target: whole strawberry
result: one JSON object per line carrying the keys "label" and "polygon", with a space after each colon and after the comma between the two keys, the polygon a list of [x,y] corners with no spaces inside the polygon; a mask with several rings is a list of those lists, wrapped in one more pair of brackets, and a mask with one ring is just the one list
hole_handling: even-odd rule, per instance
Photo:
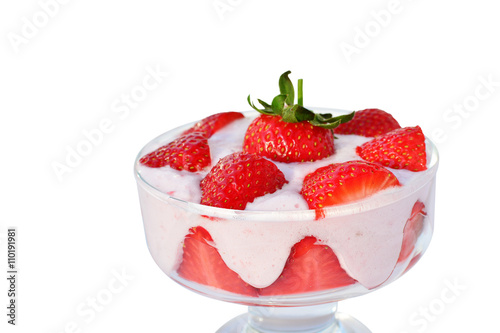
{"label": "whole strawberry", "polygon": [[293,162],[315,161],[329,156],[334,153],[334,138],[332,130],[312,125],[306,121],[296,122],[298,123],[285,122],[281,116],[259,115],[249,126],[246,132],[243,147],[243,151],[250,153],[255,153],[275,161],[288,163]]}
{"label": "whole strawberry", "polygon": [[274,192],[282,187],[287,182],[282,172],[278,169],[274,163],[254,154],[250,154],[239,152],[224,157],[215,165],[200,183],[202,193],[201,204],[217,207],[240,210],[244,210],[247,204],[256,198]]}
{"label": "whole strawberry", "polygon": [[182,136],[173,141],[142,157],[139,162],[149,167],[156,168],[167,166],[179,170],[185,170],[191,172],[200,171],[211,164],[210,150],[206,136],[202,133],[198,132],[194,132]]}
{"label": "whole strawberry", "polygon": [[422,171],[427,169],[426,164],[426,155],[425,136],[419,126],[397,129],[375,138],[356,148],[357,154],[364,160],[395,169],[406,169],[412,171]]}
{"label": "whole strawberry", "polygon": [[390,171],[379,165],[362,161],[349,161],[347,162],[331,164],[320,168],[309,174],[304,179],[301,194],[306,201],[310,209],[316,209],[318,219],[323,217],[323,208],[348,203],[360,200],[376,193],[384,189],[400,185],[399,181]]}
{"label": "whole strawberry", "polygon": [[334,129],[335,134],[353,134],[368,137],[375,137],[401,127],[391,114],[379,109],[364,109],[366,110],[356,111],[356,112],[352,120],[346,123],[340,125]]}
{"label": "whole strawberry", "polygon": [[264,109],[257,108],[250,100],[248,95],[248,101],[252,108],[263,114],[251,123],[246,132],[243,145],[243,151],[260,155],[275,161],[288,163],[293,162],[302,162],[319,160],[334,154],[334,137],[332,129],[352,119],[354,112],[347,115],[335,117],[328,113],[322,114],[317,114],[303,107],[302,86],[302,80],[299,80],[298,99],[298,104],[294,104],[295,91],[293,85],[288,77],[290,70],[281,75],[279,80],[280,94],[275,97],[271,104],[258,100]]}

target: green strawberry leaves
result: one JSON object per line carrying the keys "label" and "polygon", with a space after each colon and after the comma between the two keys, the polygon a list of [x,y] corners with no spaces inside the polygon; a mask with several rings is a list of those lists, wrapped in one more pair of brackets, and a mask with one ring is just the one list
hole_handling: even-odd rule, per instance
{"label": "green strawberry leaves", "polygon": [[293,123],[303,121],[313,121],[315,117],[315,114],[309,110],[297,104],[290,106],[284,108],[282,113],[281,116],[282,116],[284,121]]}
{"label": "green strawberry leaves", "polygon": [[291,72],[292,71],[287,71],[280,76],[279,81],[279,86],[280,92],[281,94],[286,96],[286,100],[285,100],[288,105],[293,105],[294,101],[294,96],[295,92],[294,89],[293,84],[289,78],[288,76]]}
{"label": "green strawberry leaves", "polygon": [[277,95],[273,100],[271,104],[271,107],[274,113],[281,114],[285,107],[285,103],[288,98],[289,97],[285,94],[279,94],[281,95]]}
{"label": "green strawberry leaves", "polygon": [[258,98],[258,102],[264,107],[264,109],[260,109],[258,108],[251,102],[250,95],[247,98],[247,100],[250,106],[255,110],[263,114],[272,115],[276,114],[273,111],[272,106],[263,101],[259,99]]}
{"label": "green strawberry leaves", "polygon": [[354,116],[354,112],[344,115],[334,117],[329,113],[318,114],[308,109],[303,106],[303,94],[302,90],[303,86],[303,79],[298,79],[298,103],[294,105],[295,95],[295,90],[293,84],[288,76],[292,71],[287,71],[280,76],[279,83],[280,94],[274,97],[272,103],[269,104],[259,99],[257,99],[263,108],[257,108],[251,100],[250,95],[248,96],[247,100],[250,106],[257,111],[263,114],[281,116],[285,122],[296,123],[296,122],[307,121],[315,126],[332,129],[343,123],[350,121]]}

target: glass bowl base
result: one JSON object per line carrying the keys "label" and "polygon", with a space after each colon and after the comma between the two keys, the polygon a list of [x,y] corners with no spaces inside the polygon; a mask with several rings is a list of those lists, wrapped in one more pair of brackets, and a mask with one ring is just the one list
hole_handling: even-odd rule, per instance
{"label": "glass bowl base", "polygon": [[300,307],[282,307],[278,308],[270,307],[249,307],[248,313],[235,317],[219,329],[216,333],[372,333],[367,327],[351,316],[336,311],[336,303],[323,305]]}

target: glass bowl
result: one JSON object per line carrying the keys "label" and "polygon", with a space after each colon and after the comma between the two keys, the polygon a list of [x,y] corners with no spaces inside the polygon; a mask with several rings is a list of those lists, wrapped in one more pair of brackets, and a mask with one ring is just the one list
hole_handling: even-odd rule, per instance
{"label": "glass bowl", "polygon": [[[438,165],[438,153],[433,143],[426,138],[428,169],[420,172],[418,176],[397,189],[367,198],[362,201],[324,209],[324,218],[317,220],[315,210],[285,211],[243,211],[211,207],[178,199],[163,192],[146,181],[140,173],[139,158],[173,139],[191,125],[189,124],[165,133],[148,143],[140,152],[135,163],[135,173],[148,248],[157,265],[173,280],[192,291],[215,299],[249,306],[248,312],[226,323],[218,332],[252,332],[256,333],[293,332],[370,332],[366,327],[354,318],[336,311],[337,303],[342,300],[363,295],[387,285],[407,272],[422,256],[429,244],[433,230],[436,173]],[[333,273],[327,287],[314,287],[308,292],[294,293],[270,288],[280,277],[295,244],[308,237],[315,237],[318,243],[333,250],[341,266],[352,279],[346,283],[335,283],[340,278]],[[206,272],[223,282],[225,278],[234,280],[235,274],[246,288],[232,289],[184,278],[179,272],[183,257],[186,236],[196,229],[206,231],[211,239],[203,240],[192,238],[192,242],[218,253],[230,271]]]}

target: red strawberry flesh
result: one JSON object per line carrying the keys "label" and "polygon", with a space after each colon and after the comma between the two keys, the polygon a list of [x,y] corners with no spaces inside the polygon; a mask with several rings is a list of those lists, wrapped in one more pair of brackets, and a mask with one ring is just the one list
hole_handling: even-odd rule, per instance
{"label": "red strawberry flesh", "polygon": [[224,112],[211,115],[201,120],[194,125],[189,129],[182,134],[186,134],[194,132],[203,132],[208,139],[215,133],[221,129],[234,121],[238,119],[244,118],[243,114],[239,112]]}
{"label": "red strawberry flesh", "polygon": [[157,168],[169,165],[171,167],[178,170],[185,170],[191,172],[199,171],[210,165],[211,161],[210,152],[207,139],[205,135],[199,132],[194,132],[182,136],[171,142],[144,156],[140,159],[140,163],[149,167]]}
{"label": "red strawberry flesh", "polygon": [[334,129],[335,134],[353,134],[368,137],[373,137],[381,135],[401,127],[391,114],[379,109],[364,109],[366,110],[357,111],[351,121],[341,124]]}
{"label": "red strawberry flesh", "polygon": [[321,210],[326,207],[348,203],[360,200],[380,191],[384,189],[400,185],[396,177],[388,170],[378,165],[362,161],[347,161],[349,162],[331,164],[320,168],[309,174],[305,177],[301,193],[308,205],[310,209],[317,209],[318,217],[322,217]]}
{"label": "red strawberry flesh", "polygon": [[183,248],[183,254],[182,261],[177,271],[180,277],[193,282],[234,293],[242,295],[253,296],[257,296],[257,289],[242,280],[239,275],[228,267],[213,244],[213,239],[206,229],[200,227],[190,228],[190,232],[185,238]]}
{"label": "red strawberry flesh", "polygon": [[337,257],[330,247],[320,244],[315,237],[308,236],[293,246],[282,273],[274,283],[267,287],[259,290],[259,295],[269,296],[273,296],[295,294],[313,292],[328,290],[348,286],[357,282],[349,276],[341,266]]}
{"label": "red strawberry flesh", "polygon": [[253,202],[255,198],[274,192],[281,188],[287,182],[282,172],[278,169],[274,163],[254,154],[248,154],[239,152],[224,157],[215,165],[201,182],[200,185],[202,193],[201,204],[223,208],[244,210],[248,202]]}
{"label": "red strawberry flesh", "polygon": [[356,149],[357,154],[364,160],[382,165],[386,167],[397,169],[406,169],[412,171],[422,171],[427,169],[426,164],[426,154],[425,137],[420,127],[416,126],[397,129],[377,137],[372,140],[365,143]]}
{"label": "red strawberry flesh", "polygon": [[243,151],[257,154],[275,161],[288,163],[295,162],[316,161],[331,156],[334,152],[334,139],[332,130],[312,125],[306,121],[294,123],[286,122],[279,116],[261,115],[254,120],[249,126],[245,135],[243,146]]}
{"label": "red strawberry flesh", "polygon": [[424,224],[423,224],[426,214],[425,209],[425,205],[421,201],[417,201],[413,206],[410,218],[407,221],[403,233],[403,239],[401,251],[397,262],[401,262],[405,260],[410,256],[414,249],[417,241],[422,232]]}

